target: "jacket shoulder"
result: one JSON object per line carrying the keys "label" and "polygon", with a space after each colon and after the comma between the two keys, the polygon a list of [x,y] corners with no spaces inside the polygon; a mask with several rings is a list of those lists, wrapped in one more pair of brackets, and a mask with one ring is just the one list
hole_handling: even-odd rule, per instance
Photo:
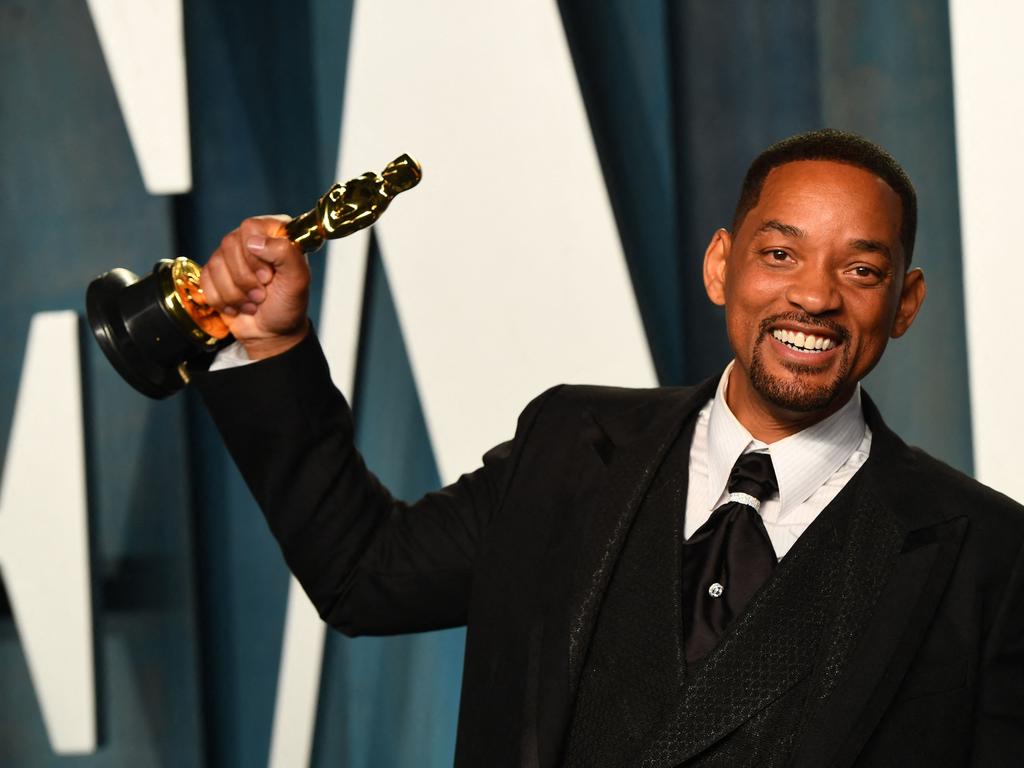
{"label": "jacket shoulder", "polygon": [[652,411],[656,412],[661,409],[674,409],[695,399],[714,382],[709,380],[698,385],[690,386],[667,386],[647,388],[636,388],[609,386],[563,384],[548,391],[552,407],[587,411],[596,417],[618,415],[634,412]]}
{"label": "jacket shoulder", "polygon": [[520,417],[517,438],[522,441],[529,436],[531,446],[540,446],[552,457],[571,452],[581,439],[586,443],[603,443],[606,439],[617,445],[623,445],[642,438],[655,439],[669,433],[713,395],[716,380],[711,380],[695,387],[630,388],[592,385],[559,385],[544,392],[528,405]]}
{"label": "jacket shoulder", "polygon": [[871,474],[891,506],[909,528],[965,516],[976,533],[986,529],[996,539],[1002,534],[1004,538],[1015,539],[1018,546],[1024,537],[1024,506],[917,447],[908,445],[885,424],[872,400],[864,394],[864,416],[873,433],[870,462],[873,468]]}
{"label": "jacket shoulder", "polygon": [[986,485],[916,447],[908,447],[907,451],[916,469],[913,485],[918,488],[925,501],[945,510],[950,514],[965,514],[973,521],[991,524],[1024,540],[1024,506],[1008,496]]}

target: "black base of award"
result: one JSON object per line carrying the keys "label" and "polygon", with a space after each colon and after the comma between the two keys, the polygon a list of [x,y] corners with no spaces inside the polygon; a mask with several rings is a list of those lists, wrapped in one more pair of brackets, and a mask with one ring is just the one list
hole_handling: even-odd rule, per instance
{"label": "black base of award", "polygon": [[151,274],[141,279],[129,270],[117,268],[95,278],[88,287],[86,297],[87,316],[93,333],[105,355],[123,379],[142,394],[155,399],[163,399],[183,388],[187,381],[185,366],[207,357],[231,339],[215,342],[195,328],[186,328],[181,317],[172,314],[168,292],[169,277],[172,261],[160,261]]}

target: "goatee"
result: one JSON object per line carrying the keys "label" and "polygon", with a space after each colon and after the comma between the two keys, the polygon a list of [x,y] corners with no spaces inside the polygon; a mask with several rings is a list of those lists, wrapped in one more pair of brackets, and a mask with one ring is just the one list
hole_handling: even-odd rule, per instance
{"label": "goatee", "polygon": [[[849,374],[850,366],[847,341],[850,333],[837,324],[795,313],[770,317],[760,323],[760,334],[753,350],[749,373],[751,384],[758,393],[768,401],[784,409],[795,412],[811,412],[824,409],[834,402]],[[829,382],[813,384],[803,378],[819,374],[821,369],[815,366],[789,362],[781,363],[793,375],[784,379],[769,373],[766,369],[762,354],[763,345],[769,342],[770,327],[782,321],[789,321],[826,328],[838,337],[840,358],[838,369]]]}

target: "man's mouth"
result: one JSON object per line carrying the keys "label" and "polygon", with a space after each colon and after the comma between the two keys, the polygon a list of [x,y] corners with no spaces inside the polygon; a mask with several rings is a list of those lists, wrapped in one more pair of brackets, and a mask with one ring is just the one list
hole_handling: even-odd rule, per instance
{"label": "man's mouth", "polygon": [[774,338],[790,348],[807,353],[820,353],[836,347],[836,341],[823,335],[807,334],[800,331],[795,332],[790,330],[776,328],[771,333]]}

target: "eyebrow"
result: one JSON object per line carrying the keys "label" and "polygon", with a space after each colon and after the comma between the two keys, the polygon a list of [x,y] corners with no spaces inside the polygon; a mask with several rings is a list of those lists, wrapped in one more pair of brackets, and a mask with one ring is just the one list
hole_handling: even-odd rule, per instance
{"label": "eyebrow", "polygon": [[804,235],[804,231],[792,225],[786,224],[774,219],[764,221],[755,233],[755,235],[770,231],[775,231],[790,237],[802,238]]}
{"label": "eyebrow", "polygon": [[891,250],[888,245],[880,241],[867,239],[856,239],[850,242],[850,246],[856,251],[877,253],[885,257],[891,262],[892,258]]}

